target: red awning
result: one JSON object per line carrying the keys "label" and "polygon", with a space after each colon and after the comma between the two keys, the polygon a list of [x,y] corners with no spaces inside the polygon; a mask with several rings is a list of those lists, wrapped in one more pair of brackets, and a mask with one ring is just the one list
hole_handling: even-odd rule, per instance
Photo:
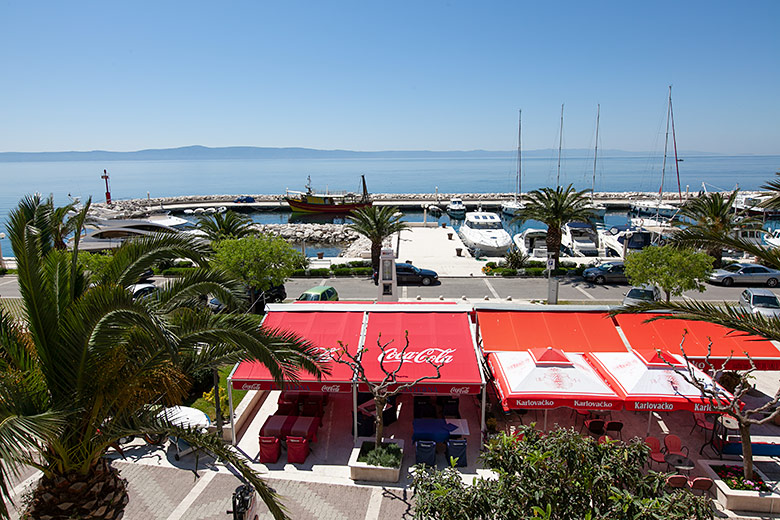
{"label": "red awning", "polygon": [[483,352],[512,351],[525,351],[530,349],[551,347],[560,349],[566,352],[586,352],[590,351],[613,352],[623,352],[627,350],[618,333],[613,320],[604,312],[510,311],[477,310],[477,319]]}
{"label": "red awning", "polygon": [[[286,384],[285,390],[320,392],[349,392],[352,388],[352,369],[345,365],[332,362],[332,353],[340,348],[339,341],[343,342],[352,354],[358,350],[364,312],[269,312],[263,323],[263,327],[293,332],[310,341],[320,350],[322,360],[330,369],[330,374],[323,376],[321,382],[307,372],[299,373],[299,382]],[[257,361],[245,361],[240,364],[232,375],[233,388],[241,390],[265,390],[278,389],[268,369]]]}
{"label": "red awning", "polygon": [[574,353],[565,354],[558,349],[549,349],[547,356],[540,356],[538,352],[529,351],[521,352],[495,352],[488,355],[489,368],[494,375],[502,406],[505,410],[516,409],[549,409],[564,407],[587,410],[619,410],[622,406],[622,400],[604,381],[602,377],[584,360],[582,354]]}
{"label": "red awning", "polygon": [[710,337],[712,341],[712,352],[709,360],[715,368],[720,368],[733,351],[732,359],[726,368],[732,370],[746,369],[750,367],[745,351],[752,358],[757,368],[764,370],[780,370],[780,352],[771,341],[731,330],[722,326],[706,322],[682,320],[658,320],[648,323],[643,321],[661,314],[620,314],[616,318],[619,325],[628,341],[634,350],[658,349],[667,350],[675,354],[679,354],[684,331],[688,331],[684,344],[686,355],[700,368],[704,368]]}
{"label": "red awning", "polygon": [[[423,376],[436,376],[436,371],[428,362],[443,363],[440,379],[423,381],[405,392],[412,393],[447,394],[475,394],[480,392],[482,384],[479,366],[469,322],[468,313],[428,312],[369,312],[368,323],[362,360],[366,375],[371,382],[381,382],[385,375],[380,366],[381,351],[377,343],[380,335],[382,345],[392,341],[385,349],[383,364],[388,371],[398,367],[402,350],[406,343],[404,332],[408,331],[409,346],[403,357],[404,361],[396,379],[401,383],[413,381]],[[361,390],[365,391],[365,386],[360,384]]]}

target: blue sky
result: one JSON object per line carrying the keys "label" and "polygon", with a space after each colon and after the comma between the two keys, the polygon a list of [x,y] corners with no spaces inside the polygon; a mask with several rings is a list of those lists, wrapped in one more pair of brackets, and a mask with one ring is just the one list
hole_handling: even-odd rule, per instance
{"label": "blue sky", "polygon": [[1,2],[0,11],[0,151],[131,150],[192,145],[298,146],[327,149],[378,150],[510,150],[516,146],[517,109],[523,108],[523,148],[556,148],[561,103],[565,103],[564,147],[593,147],[596,105],[601,104],[600,147],[650,152],[662,148],[668,84],[672,84],[678,145],[682,149],[714,152],[780,154],[780,65],[779,1],[738,2],[600,2],[450,1],[415,1],[157,2]]}

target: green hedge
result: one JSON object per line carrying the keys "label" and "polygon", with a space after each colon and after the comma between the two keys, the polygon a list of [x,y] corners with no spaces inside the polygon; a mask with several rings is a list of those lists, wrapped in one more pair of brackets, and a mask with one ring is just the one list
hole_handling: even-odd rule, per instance
{"label": "green hedge", "polygon": [[315,269],[309,269],[308,271],[303,269],[299,269],[293,272],[291,276],[294,277],[315,277],[324,278],[330,277],[331,273],[330,269],[326,268],[319,268]]}
{"label": "green hedge", "polygon": [[546,263],[542,261],[538,261],[534,260],[533,261],[529,261],[525,263],[526,268],[542,268],[542,269],[546,268]]}
{"label": "green hedge", "polygon": [[546,269],[543,267],[529,267],[525,268],[525,275],[528,276],[542,276],[544,272]]}
{"label": "green hedge", "polygon": [[181,276],[190,272],[194,271],[196,269],[193,267],[172,267],[164,270],[160,273],[164,276]]}
{"label": "green hedge", "polygon": [[338,267],[334,266],[330,268],[334,276],[346,276],[367,275],[371,275],[374,271],[369,267],[356,267],[352,268],[348,267]]}

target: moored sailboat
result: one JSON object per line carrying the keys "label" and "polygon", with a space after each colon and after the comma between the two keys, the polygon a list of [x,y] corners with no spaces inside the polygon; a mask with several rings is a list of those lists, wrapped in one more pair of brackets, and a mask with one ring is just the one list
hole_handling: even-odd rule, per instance
{"label": "moored sailboat", "polygon": [[517,188],[513,198],[513,200],[505,202],[501,204],[501,209],[504,214],[514,217],[523,206],[523,205],[520,199],[522,185],[521,181],[522,177],[521,160],[521,118],[522,110],[519,111],[518,132],[517,165]]}

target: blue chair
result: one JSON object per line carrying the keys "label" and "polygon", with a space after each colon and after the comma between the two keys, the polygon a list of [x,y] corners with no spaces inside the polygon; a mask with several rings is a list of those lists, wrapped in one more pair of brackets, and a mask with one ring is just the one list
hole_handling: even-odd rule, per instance
{"label": "blue chair", "polygon": [[447,442],[447,447],[446,451],[448,462],[451,457],[456,459],[456,467],[467,467],[467,441],[464,439],[458,439],[456,440],[451,440]]}
{"label": "blue chair", "polygon": [[434,441],[420,440],[415,442],[415,455],[416,457],[415,464],[424,464],[432,467],[436,467],[436,444]]}

